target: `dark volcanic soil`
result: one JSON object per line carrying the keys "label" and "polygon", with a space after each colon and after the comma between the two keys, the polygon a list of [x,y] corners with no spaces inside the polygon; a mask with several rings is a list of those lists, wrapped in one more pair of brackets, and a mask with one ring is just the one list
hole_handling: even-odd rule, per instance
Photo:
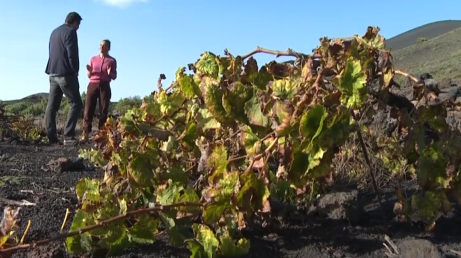
{"label": "dark volcanic soil", "polygon": [[[419,227],[393,221],[392,211],[394,194],[391,189],[381,189],[385,194],[384,212],[378,211],[373,193],[360,193],[362,202],[367,210],[357,222],[341,221],[299,216],[300,219],[282,223],[278,229],[249,231],[245,233],[251,241],[251,252],[247,257],[262,257],[266,258],[279,257],[387,257],[383,245],[384,234],[388,235],[398,246],[409,246],[417,250],[399,250],[403,254],[397,257],[458,257],[448,250],[461,251],[461,216],[455,210],[446,217],[440,219],[434,232],[430,234],[423,233]],[[58,234],[67,208],[73,211],[77,203],[74,187],[79,179],[85,177],[103,177],[101,172],[87,167],[84,171],[57,173],[43,169],[50,160],[62,157],[76,158],[78,149],[74,147],[62,146],[25,146],[0,143],[0,197],[13,200],[25,200],[38,204],[34,207],[23,207],[20,213],[22,234],[30,218],[32,222],[30,231],[25,241],[26,243],[51,237]],[[190,257],[187,249],[174,247],[169,244],[166,236],[160,236],[158,241],[153,245],[127,251],[119,257]],[[12,257],[42,257],[46,258],[67,257],[62,241],[18,253]],[[410,253],[423,250],[419,245],[422,241],[412,241],[411,239],[426,239],[433,243],[440,256],[433,256]],[[70,226],[70,217],[65,230]],[[381,216],[385,214],[386,220]]]}

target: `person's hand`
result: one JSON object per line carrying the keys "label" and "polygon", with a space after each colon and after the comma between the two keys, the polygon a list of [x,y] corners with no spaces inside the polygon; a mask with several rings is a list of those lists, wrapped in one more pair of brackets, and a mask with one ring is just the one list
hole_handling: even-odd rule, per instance
{"label": "person's hand", "polygon": [[91,66],[87,64],[86,67],[88,72],[92,72],[92,66]]}
{"label": "person's hand", "polygon": [[110,75],[111,75],[111,66],[108,66],[107,69],[107,74]]}

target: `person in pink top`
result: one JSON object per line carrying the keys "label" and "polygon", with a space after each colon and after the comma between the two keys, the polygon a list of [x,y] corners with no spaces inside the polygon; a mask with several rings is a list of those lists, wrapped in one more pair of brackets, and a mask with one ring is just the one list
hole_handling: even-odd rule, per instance
{"label": "person in pink top", "polygon": [[104,125],[107,119],[111,97],[111,89],[110,84],[111,80],[115,80],[117,77],[117,64],[116,59],[109,55],[111,44],[110,40],[103,40],[100,45],[100,54],[92,57],[89,64],[86,66],[87,70],[87,74],[90,80],[87,90],[84,112],[82,141],[87,141],[89,133],[92,131],[92,122],[94,115],[98,98],[99,100],[99,107],[100,115],[98,128],[100,128]]}

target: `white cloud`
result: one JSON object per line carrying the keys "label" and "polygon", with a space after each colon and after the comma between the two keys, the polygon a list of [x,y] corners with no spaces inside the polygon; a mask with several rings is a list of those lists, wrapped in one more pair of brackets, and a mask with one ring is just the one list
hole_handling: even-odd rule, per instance
{"label": "white cloud", "polygon": [[101,2],[104,4],[120,8],[125,8],[137,2],[147,2],[147,0],[98,0],[96,1]]}

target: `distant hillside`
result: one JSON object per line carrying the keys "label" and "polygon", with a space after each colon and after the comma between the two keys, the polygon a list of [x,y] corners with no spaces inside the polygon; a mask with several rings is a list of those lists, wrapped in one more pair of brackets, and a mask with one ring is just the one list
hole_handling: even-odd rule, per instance
{"label": "distant hillside", "polygon": [[402,33],[398,35],[388,39],[386,43],[387,48],[392,48],[392,50],[397,50],[405,48],[413,45],[417,43],[419,39],[425,39],[429,40],[442,35],[456,29],[461,27],[461,20],[445,20],[431,23],[424,25],[418,27]]}
{"label": "distant hillside", "polygon": [[415,74],[419,74],[425,72],[432,74],[437,79],[441,80],[446,78],[455,79],[461,79],[461,27],[423,42],[419,42],[404,48],[392,52],[396,69],[400,69]]}
{"label": "distant hillside", "polygon": [[[47,100],[49,95],[49,93],[38,93],[27,96],[21,99],[23,101],[27,101],[35,103],[39,102],[43,100]],[[63,98],[65,98],[64,96]]]}

